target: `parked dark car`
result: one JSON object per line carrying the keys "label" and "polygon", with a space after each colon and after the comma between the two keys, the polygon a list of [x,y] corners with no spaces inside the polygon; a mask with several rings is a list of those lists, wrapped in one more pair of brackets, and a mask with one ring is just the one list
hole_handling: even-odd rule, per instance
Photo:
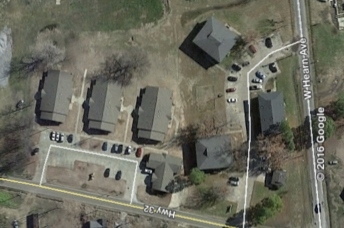
{"label": "parked dark car", "polygon": [[276,73],[277,72],[277,68],[275,63],[270,63],[269,65],[269,69],[272,73]]}
{"label": "parked dark car", "polygon": [[242,67],[244,67],[250,65],[250,62],[248,61],[244,61],[246,62],[242,63]]}
{"label": "parked dark car", "polygon": [[107,141],[106,143],[105,141],[102,145],[102,151],[107,151],[108,145]]}
{"label": "parked dark car", "polygon": [[143,148],[139,147],[139,149],[138,147],[135,155],[137,156],[135,157],[139,157],[138,158],[142,156]]}
{"label": "parked dark car", "polygon": [[236,91],[236,88],[228,88],[227,90],[226,88],[226,93],[228,93]]}
{"label": "parked dark car", "polygon": [[123,146],[124,145],[120,144],[118,145],[118,149],[116,153],[120,153],[119,154],[123,152]]}
{"label": "parked dark car", "polygon": [[104,177],[107,178],[109,177],[110,173],[110,168],[106,168],[104,172]]}
{"label": "parked dark car", "polygon": [[73,142],[73,138],[74,138],[73,134],[69,134],[67,137],[67,141],[68,143],[72,143]]}
{"label": "parked dark car", "polygon": [[115,178],[115,180],[120,180],[122,175],[122,171],[120,170],[116,173]]}
{"label": "parked dark car", "polygon": [[237,177],[230,177],[228,181],[229,183],[230,184],[234,186],[238,186],[239,184],[239,178]]}
{"label": "parked dark car", "polygon": [[38,149],[37,147],[33,149],[31,153],[32,156],[36,155],[39,151],[39,147]]}
{"label": "parked dark car", "polygon": [[238,78],[236,77],[230,76],[226,79],[229,81],[230,81],[234,82],[237,81]]}
{"label": "parked dark car", "polygon": [[111,153],[118,153],[119,148],[119,144],[113,144],[112,148],[111,149]]}
{"label": "parked dark car", "polygon": [[338,163],[338,161],[336,160],[332,160],[327,163],[330,165],[337,165]]}
{"label": "parked dark car", "polygon": [[260,71],[258,71],[255,73],[256,77],[257,77],[263,80],[264,80],[266,76],[264,75],[265,74]]}
{"label": "parked dark car", "polygon": [[273,46],[272,41],[270,37],[267,37],[265,40],[265,46],[268,48],[272,48]]}
{"label": "parked dark car", "polygon": [[238,72],[242,69],[241,68],[240,66],[236,64],[232,64],[231,68],[235,71]]}

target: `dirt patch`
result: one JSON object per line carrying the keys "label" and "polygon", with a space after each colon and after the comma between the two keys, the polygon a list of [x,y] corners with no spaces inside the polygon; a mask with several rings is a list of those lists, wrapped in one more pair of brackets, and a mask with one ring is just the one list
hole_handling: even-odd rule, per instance
{"label": "dirt patch", "polygon": [[155,195],[151,195],[146,192],[146,189],[147,187],[143,185],[137,187],[137,199],[142,202],[149,205],[154,205],[164,207],[168,207],[169,203],[170,204],[172,196],[172,194],[166,194],[162,196]]}
{"label": "dirt patch", "polygon": [[[70,187],[99,193],[100,194],[108,194],[112,196],[121,197],[123,196],[126,189],[126,180],[115,180],[112,178],[107,178],[99,174],[103,174],[105,170],[104,166],[97,165],[79,161],[74,161],[74,169],[69,169],[60,167],[48,166],[46,176],[47,182],[53,184],[57,184]],[[95,173],[94,180],[89,180],[89,176],[91,173]]]}

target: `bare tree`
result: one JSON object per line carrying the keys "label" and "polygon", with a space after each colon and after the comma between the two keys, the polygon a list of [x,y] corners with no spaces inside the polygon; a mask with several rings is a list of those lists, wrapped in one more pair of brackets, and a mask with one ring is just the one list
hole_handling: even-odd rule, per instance
{"label": "bare tree", "polygon": [[258,155],[260,156],[264,156],[267,160],[269,166],[273,169],[280,169],[282,165],[283,161],[285,161],[289,157],[283,140],[283,136],[280,134],[272,134],[268,136],[259,135],[257,138]]}
{"label": "bare tree", "polygon": [[58,64],[64,61],[66,57],[65,49],[63,44],[58,45],[57,38],[59,35],[59,31],[55,29],[53,30],[46,30],[43,32],[39,33],[36,39],[36,43],[30,48],[30,55],[22,59],[21,63],[21,68],[28,72],[32,72],[38,70],[45,70],[50,69],[54,67]]}
{"label": "bare tree", "polygon": [[114,54],[108,57],[103,65],[101,70],[97,74],[94,79],[101,78],[107,80],[111,80],[118,83],[122,86],[128,86],[131,82],[134,76],[141,77],[145,75],[150,67],[150,63],[147,54],[143,50],[136,48],[132,48],[124,53],[118,54]]}

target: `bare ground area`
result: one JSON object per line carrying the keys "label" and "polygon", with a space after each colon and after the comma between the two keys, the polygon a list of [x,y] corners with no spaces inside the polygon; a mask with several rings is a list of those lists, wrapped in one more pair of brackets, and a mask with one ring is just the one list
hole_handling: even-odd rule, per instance
{"label": "bare ground area", "polygon": [[79,161],[75,161],[73,170],[65,168],[59,167],[48,166],[47,169],[46,178],[48,183],[61,185],[78,189],[81,189],[89,191],[96,192],[100,194],[107,194],[118,197],[122,197],[126,189],[126,180],[116,180],[112,178],[106,178],[103,176],[95,176],[94,179],[89,181],[89,175],[92,173],[98,174],[104,172],[105,168],[104,166],[92,164],[84,162]]}
{"label": "bare ground area", "polygon": [[173,194],[167,194],[163,196],[151,195],[147,194],[146,190],[146,186],[142,185],[139,185],[137,189],[137,199],[142,202],[146,204],[153,205],[155,205],[163,207],[168,207],[171,201],[172,195]]}
{"label": "bare ground area", "polygon": [[[140,227],[144,228],[159,227],[176,227],[179,225],[171,221],[165,221],[137,215],[128,214],[124,212],[110,210],[99,207],[87,205],[78,202],[65,200],[48,198],[42,195],[35,195],[30,193],[28,194],[22,194],[23,202],[19,209],[14,209],[0,208],[0,215],[4,215],[4,221],[0,224],[5,224],[4,228],[8,228],[12,227],[11,222],[15,219],[17,219],[19,223],[19,227],[26,227],[26,216],[35,213],[39,214],[40,227],[67,228],[65,227],[81,228],[84,222],[92,220],[103,219],[107,220],[108,224],[123,223],[129,228],[133,228]],[[187,228],[191,226],[183,226]]]}

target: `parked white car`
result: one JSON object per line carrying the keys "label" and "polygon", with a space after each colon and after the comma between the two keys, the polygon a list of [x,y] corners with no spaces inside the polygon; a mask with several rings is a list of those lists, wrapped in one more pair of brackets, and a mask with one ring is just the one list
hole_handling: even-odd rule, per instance
{"label": "parked white car", "polygon": [[262,83],[263,81],[264,80],[257,78],[252,79],[252,82],[255,83]]}

